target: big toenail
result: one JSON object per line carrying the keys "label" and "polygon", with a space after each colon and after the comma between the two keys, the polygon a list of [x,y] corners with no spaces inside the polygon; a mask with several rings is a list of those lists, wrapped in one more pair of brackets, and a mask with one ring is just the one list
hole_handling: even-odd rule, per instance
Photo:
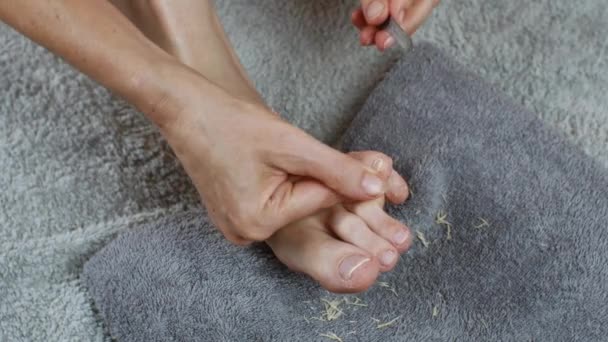
{"label": "big toenail", "polygon": [[359,268],[363,265],[370,261],[370,259],[364,256],[358,255],[353,255],[346,258],[340,263],[339,268],[339,272],[341,277],[345,280],[349,280],[352,278],[352,274]]}
{"label": "big toenail", "polygon": [[400,231],[394,235],[393,240],[394,243],[398,245],[401,245],[405,243],[408,237],[406,232],[402,230]]}
{"label": "big toenail", "polygon": [[385,266],[387,266],[391,265],[394,261],[396,257],[396,253],[394,251],[390,250],[383,252],[380,258],[381,263]]}

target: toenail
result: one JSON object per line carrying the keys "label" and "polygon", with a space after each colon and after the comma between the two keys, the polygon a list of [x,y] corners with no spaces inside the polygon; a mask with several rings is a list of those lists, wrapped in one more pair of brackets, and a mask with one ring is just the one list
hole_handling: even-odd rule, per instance
{"label": "toenail", "polygon": [[366,18],[367,20],[371,20],[381,15],[384,9],[384,5],[381,2],[377,1],[373,1],[368,7],[366,13]]}
{"label": "toenail", "polygon": [[374,160],[371,166],[373,170],[378,172],[382,170],[384,163],[384,162],[381,158]]}
{"label": "toenail", "polygon": [[381,261],[382,265],[387,266],[391,265],[394,261],[396,257],[396,253],[394,251],[390,250],[383,252],[380,258],[380,263]]}
{"label": "toenail", "polygon": [[408,235],[405,231],[402,230],[400,231],[394,235],[393,240],[394,243],[398,245],[401,245],[405,243],[407,239]]}
{"label": "toenail", "polygon": [[403,24],[405,24],[405,21],[406,13],[405,9],[401,9],[399,12],[398,17],[397,17],[399,22]]}
{"label": "toenail", "polygon": [[395,43],[395,39],[392,37],[388,37],[385,42],[383,47],[385,50],[389,48]]}
{"label": "toenail", "polygon": [[367,173],[366,173],[362,181],[362,186],[366,193],[371,196],[378,196],[382,194],[383,190],[383,184],[381,180],[377,176]]}
{"label": "toenail", "polygon": [[350,280],[354,272],[359,268],[366,263],[370,261],[370,258],[365,257],[360,255],[353,255],[348,257],[347,257],[340,263],[339,268],[339,272],[341,277],[345,280]]}

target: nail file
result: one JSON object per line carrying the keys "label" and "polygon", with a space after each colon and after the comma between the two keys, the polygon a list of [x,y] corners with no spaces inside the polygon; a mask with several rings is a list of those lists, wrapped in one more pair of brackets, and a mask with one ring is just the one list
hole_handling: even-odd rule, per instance
{"label": "nail file", "polygon": [[380,30],[385,30],[390,33],[395,40],[397,44],[401,49],[404,55],[410,52],[413,47],[413,43],[410,37],[399,25],[396,21],[391,18],[389,18],[385,23],[380,26]]}

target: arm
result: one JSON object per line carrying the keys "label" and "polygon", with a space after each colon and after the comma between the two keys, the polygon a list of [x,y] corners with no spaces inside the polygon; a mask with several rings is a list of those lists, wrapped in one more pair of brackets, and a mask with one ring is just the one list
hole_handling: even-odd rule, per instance
{"label": "arm", "polygon": [[30,38],[63,58],[75,67],[130,102],[156,122],[160,119],[154,115],[159,112],[156,108],[164,104],[172,91],[170,80],[175,79],[174,73],[189,73],[190,71],[168,54],[151,42],[125,17],[111,4],[105,1],[55,0],[25,0],[21,1],[0,1],[0,19]]}
{"label": "arm", "polygon": [[[317,141],[309,135],[281,120],[262,105],[233,96],[210,80],[168,54],[149,40],[115,7],[106,1],[56,0],[23,0],[19,2],[0,2],[0,18],[37,42],[48,48],[85,73],[132,103],[158,125],[198,190],[211,218],[229,240],[239,243],[266,239],[281,227],[341,201],[343,196],[353,200],[368,200],[383,195],[387,182],[364,164]],[[217,69],[217,64],[212,62],[210,70]],[[391,161],[383,155],[387,166]]]}

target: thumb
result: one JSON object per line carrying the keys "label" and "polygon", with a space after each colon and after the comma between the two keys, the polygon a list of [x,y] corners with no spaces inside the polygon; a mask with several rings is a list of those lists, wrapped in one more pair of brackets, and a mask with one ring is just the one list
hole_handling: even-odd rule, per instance
{"label": "thumb", "polygon": [[388,0],[361,0],[361,4],[365,18],[368,24],[376,26],[380,25],[387,20],[389,15],[389,11]]}
{"label": "thumb", "polygon": [[[318,141],[306,134],[292,134],[289,143],[283,146],[283,152],[272,161],[275,165],[291,175],[304,176],[317,180],[347,199],[360,201],[372,199],[384,194],[386,187],[386,180],[381,179],[371,167],[367,167],[364,163],[334,149]],[[391,162],[390,158],[380,153],[377,153],[379,159],[383,159],[381,163],[388,166]]]}

